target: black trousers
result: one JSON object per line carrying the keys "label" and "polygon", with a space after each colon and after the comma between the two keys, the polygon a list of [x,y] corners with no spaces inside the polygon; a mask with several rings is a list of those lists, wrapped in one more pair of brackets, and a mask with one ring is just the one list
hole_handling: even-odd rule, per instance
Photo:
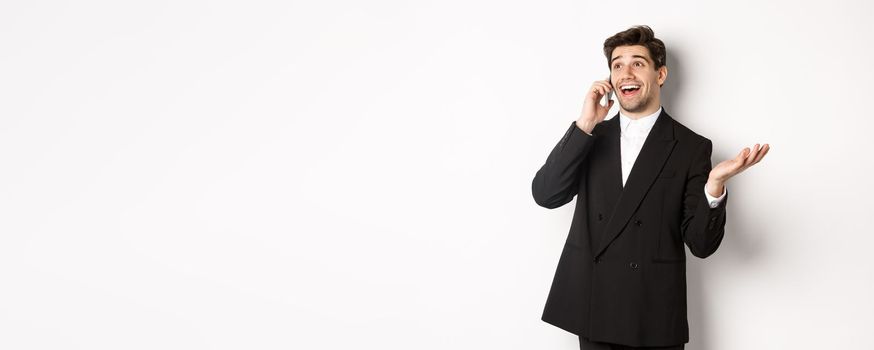
{"label": "black trousers", "polygon": [[662,347],[634,347],[622,345],[608,343],[598,342],[593,342],[583,337],[579,337],[581,350],[683,350],[685,344],[681,344],[672,346]]}

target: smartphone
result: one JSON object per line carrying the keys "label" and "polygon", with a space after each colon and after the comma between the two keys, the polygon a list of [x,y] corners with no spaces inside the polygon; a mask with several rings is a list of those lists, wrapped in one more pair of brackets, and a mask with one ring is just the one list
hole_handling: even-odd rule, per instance
{"label": "smartphone", "polygon": [[604,102],[601,105],[605,107],[609,105],[609,101],[611,100],[613,96],[613,91],[616,89],[612,89],[613,88],[612,83],[612,73],[608,79],[608,83],[611,87],[611,90],[609,91],[608,92],[605,96]]}

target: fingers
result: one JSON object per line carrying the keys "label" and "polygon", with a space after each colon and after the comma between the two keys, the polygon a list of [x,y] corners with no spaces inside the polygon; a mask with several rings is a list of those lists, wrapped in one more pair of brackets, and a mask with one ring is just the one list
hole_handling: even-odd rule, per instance
{"label": "fingers", "polygon": [[613,105],[613,99],[609,100],[605,106],[600,102],[612,89],[607,80],[602,81],[594,81],[585,96],[583,106],[580,117],[581,120],[596,124],[604,120],[605,116]]}
{"label": "fingers", "polygon": [[750,157],[753,153],[751,149],[748,147],[742,150],[732,161],[731,172],[733,175],[738,173],[744,170],[748,166],[748,162]]}
{"label": "fingers", "polygon": [[[761,145],[761,148],[759,144],[755,144],[749,154],[744,156],[743,164],[740,169],[745,169],[759,162],[767,153],[770,148],[768,144]],[[742,153],[745,153],[748,148],[745,148]]]}
{"label": "fingers", "polygon": [[592,92],[600,98],[602,96],[606,95],[607,93],[608,92],[612,90],[612,87],[606,82],[608,81],[595,81],[592,85]]}
{"label": "fingers", "polygon": [[750,153],[744,160],[744,166],[748,166],[753,161],[760,150],[760,146],[759,144],[755,144],[752,149]]}
{"label": "fingers", "polygon": [[735,160],[736,160],[739,162],[743,162],[743,161],[746,157],[747,156],[750,149],[749,148],[745,148],[736,156]]}
{"label": "fingers", "polygon": [[755,144],[752,148],[746,147],[733,159],[725,161],[717,166],[717,168],[721,168],[725,167],[724,170],[729,174],[726,178],[730,178],[742,172],[751,166],[759,162],[768,152],[770,148],[768,144],[761,145]]}
{"label": "fingers", "polygon": [[768,144],[764,144],[759,153],[754,159],[750,165],[752,165],[756,164],[761,161],[768,152],[770,148]]}
{"label": "fingers", "polygon": [[593,91],[593,95],[599,99],[607,93],[603,86],[598,85],[594,83],[592,87]]}

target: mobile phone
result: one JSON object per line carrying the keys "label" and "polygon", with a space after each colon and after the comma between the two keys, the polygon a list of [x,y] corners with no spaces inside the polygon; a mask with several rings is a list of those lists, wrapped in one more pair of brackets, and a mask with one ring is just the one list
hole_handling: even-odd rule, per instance
{"label": "mobile phone", "polygon": [[612,98],[614,89],[612,89],[612,73],[608,79],[608,83],[611,87],[611,90],[606,93],[604,101],[601,105],[605,107],[609,105],[609,102]]}

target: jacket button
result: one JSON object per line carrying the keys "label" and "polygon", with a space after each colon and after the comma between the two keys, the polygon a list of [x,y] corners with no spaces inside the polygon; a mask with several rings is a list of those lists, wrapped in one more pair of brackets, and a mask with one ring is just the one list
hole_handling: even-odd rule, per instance
{"label": "jacket button", "polygon": [[601,221],[603,220],[603,216],[602,213],[598,213],[598,220]]}
{"label": "jacket button", "polygon": [[601,262],[601,259],[598,257],[594,258],[593,257],[593,262],[596,264]]}
{"label": "jacket button", "polygon": [[638,268],[640,266],[637,263],[633,262],[631,262],[629,266],[634,269]]}
{"label": "jacket button", "polygon": [[642,221],[638,219],[634,221],[635,225],[640,226],[642,225]]}

